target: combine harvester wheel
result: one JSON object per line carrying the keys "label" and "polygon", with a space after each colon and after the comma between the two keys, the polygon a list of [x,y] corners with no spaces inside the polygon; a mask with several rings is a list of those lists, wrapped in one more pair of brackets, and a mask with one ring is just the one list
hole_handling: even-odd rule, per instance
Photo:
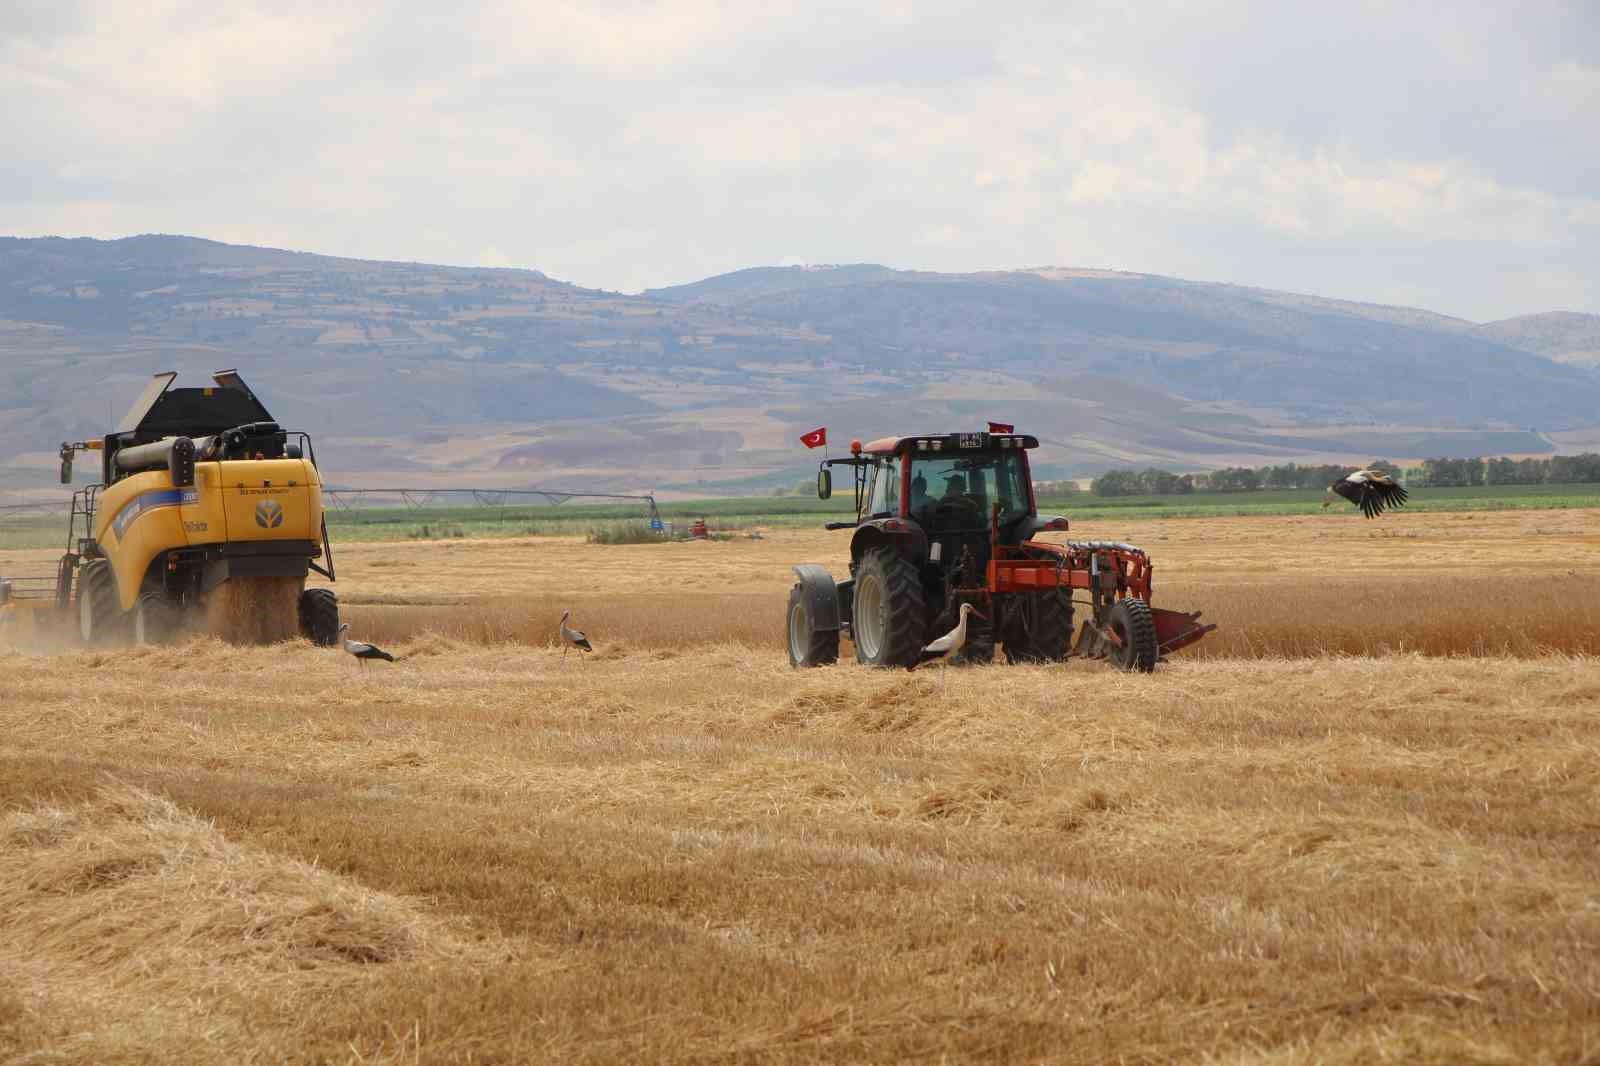
{"label": "combine harvester wheel", "polygon": [[333,646],[339,640],[339,619],[336,595],[330,588],[312,588],[302,591],[299,604],[299,622],[301,634],[317,646]]}
{"label": "combine harvester wheel", "polygon": [[95,560],[82,565],[78,575],[79,589],[78,598],[80,636],[85,644],[91,646],[104,646],[116,643],[126,634],[126,621],[118,607],[115,582],[109,563],[103,560]]}
{"label": "combine harvester wheel", "polygon": [[133,642],[138,645],[150,645],[170,643],[176,635],[179,624],[179,613],[157,593],[146,592],[141,594],[134,608],[132,620],[132,630]]}

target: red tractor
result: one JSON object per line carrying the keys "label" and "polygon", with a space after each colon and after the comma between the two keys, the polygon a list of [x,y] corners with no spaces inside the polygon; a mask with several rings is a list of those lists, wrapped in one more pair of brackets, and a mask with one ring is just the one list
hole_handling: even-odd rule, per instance
{"label": "red tractor", "polygon": [[[853,529],[849,579],[837,582],[821,565],[801,564],[788,603],[788,641],[791,664],[810,667],[837,661],[841,634],[853,642],[859,663],[881,667],[914,666],[926,644],[955,626],[961,603],[972,603],[987,621],[972,623],[956,662],[990,662],[999,643],[1010,663],[1062,661],[1070,655],[1108,659],[1124,670],[1151,671],[1163,656],[1198,640],[1216,626],[1198,623],[1199,612],[1182,613],[1150,607],[1153,567],[1144,551],[1124,543],[1096,541],[1059,544],[1033,539],[1042,533],[1068,530],[1067,519],[1038,515],[1026,452],[1038,446],[1036,437],[1013,433],[961,433],[880,438],[865,445],[852,441],[850,457],[823,460],[818,473],[818,497],[832,496],[832,466],[848,466],[854,473],[857,520],[828,523],[827,529]],[[1086,593],[1091,615],[1073,645],[1074,591]]]}

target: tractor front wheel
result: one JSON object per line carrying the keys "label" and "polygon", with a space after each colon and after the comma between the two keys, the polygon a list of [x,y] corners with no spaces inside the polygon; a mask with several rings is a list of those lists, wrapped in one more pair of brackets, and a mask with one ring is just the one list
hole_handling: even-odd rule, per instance
{"label": "tractor front wheel", "polygon": [[1120,640],[1120,646],[1108,646],[1109,659],[1119,668],[1125,671],[1150,672],[1154,670],[1158,656],[1158,648],[1154,622],[1148,604],[1142,599],[1130,597],[1116,602],[1106,616],[1106,625]]}
{"label": "tractor front wheel", "polygon": [[853,606],[852,636],[858,662],[875,667],[905,667],[916,663],[924,646],[927,611],[926,598],[916,566],[890,548],[877,548],[864,554],[856,571]]}
{"label": "tractor front wheel", "polygon": [[836,662],[839,654],[839,633],[837,629],[817,630],[813,608],[802,585],[798,583],[791,588],[787,609],[789,658],[793,667],[813,667]]}
{"label": "tractor front wheel", "polygon": [[299,628],[302,635],[316,645],[325,647],[335,645],[339,638],[339,619],[336,595],[331,589],[319,588],[305,589],[301,594],[299,605]]}

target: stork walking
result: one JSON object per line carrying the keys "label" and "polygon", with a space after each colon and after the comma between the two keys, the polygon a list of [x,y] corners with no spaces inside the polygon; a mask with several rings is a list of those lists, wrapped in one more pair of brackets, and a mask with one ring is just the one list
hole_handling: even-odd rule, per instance
{"label": "stork walking", "polygon": [[[397,661],[396,657],[373,644],[364,642],[356,641],[345,638],[343,644],[346,651],[360,662],[363,668],[368,660],[379,659],[392,663]],[[342,623],[338,631],[341,636],[350,628],[349,623]]]}
{"label": "stork walking", "polygon": [[583,632],[568,627],[567,622],[571,615],[570,609],[564,611],[560,624],[560,635],[563,646],[563,660],[569,648],[576,648],[583,652],[592,652],[593,648]]}
{"label": "stork walking", "polygon": [[1359,507],[1367,518],[1374,518],[1385,510],[1404,506],[1408,498],[1405,488],[1382,471],[1363,469],[1355,471],[1332,483],[1327,490],[1327,496],[1322,504],[1323,510],[1332,505],[1334,495],[1344,498]]}
{"label": "stork walking", "polygon": [[975,613],[981,620],[987,617],[976,611],[971,603],[961,603],[959,610],[959,618],[956,627],[949,632],[930,643],[922,650],[918,659],[914,662],[907,664],[906,670],[910,671],[922,664],[932,661],[953,658],[967,642],[968,616]]}

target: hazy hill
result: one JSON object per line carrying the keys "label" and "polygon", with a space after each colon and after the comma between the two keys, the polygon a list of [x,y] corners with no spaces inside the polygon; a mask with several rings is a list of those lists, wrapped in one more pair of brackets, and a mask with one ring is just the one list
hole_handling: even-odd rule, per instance
{"label": "hazy hill", "polygon": [[1486,324],[1476,331],[1479,335],[1498,343],[1536,353],[1561,362],[1592,367],[1600,367],[1600,316],[1569,312],[1549,312],[1516,317]]}
{"label": "hazy hill", "polygon": [[332,462],[361,481],[646,486],[756,485],[801,475],[811,459],[793,438],[822,422],[840,439],[913,427],[969,426],[993,418],[1024,424],[1048,443],[1037,459],[1051,475],[1090,473],[1116,462],[1203,468],[1232,462],[1551,450],[1543,434],[1600,423],[1600,376],[1579,364],[1593,339],[1594,315],[1541,315],[1483,326],[1427,312],[1152,276],[1058,268],[950,276],[872,266],[756,268],[634,296],[575,287],[536,272],[343,259],[166,236],[113,240],[0,238],[0,448],[31,471],[0,473],[12,482],[40,477],[55,442],[104,430],[152,371],[172,368],[189,376],[238,365],[282,420],[318,433]]}

